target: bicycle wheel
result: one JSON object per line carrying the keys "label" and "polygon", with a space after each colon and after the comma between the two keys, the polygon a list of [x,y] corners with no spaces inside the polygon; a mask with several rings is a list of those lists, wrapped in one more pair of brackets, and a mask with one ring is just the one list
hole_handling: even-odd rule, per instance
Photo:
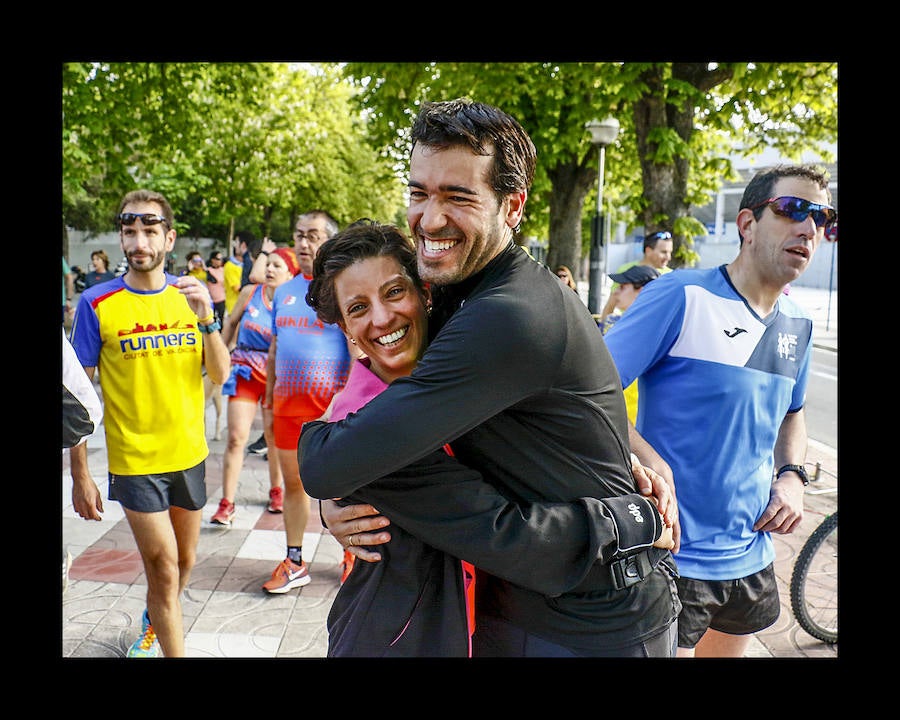
{"label": "bicycle wheel", "polygon": [[838,584],[837,580],[838,562],[838,512],[833,513],[825,518],[807,540],[799,553],[793,569],[790,585],[790,596],[793,613],[800,626],[813,637],[830,644],[836,643],[838,639]]}

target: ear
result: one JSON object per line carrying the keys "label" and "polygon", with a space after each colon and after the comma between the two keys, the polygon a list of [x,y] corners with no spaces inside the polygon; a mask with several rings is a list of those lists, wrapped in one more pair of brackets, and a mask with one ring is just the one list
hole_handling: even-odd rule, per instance
{"label": "ear", "polygon": [[170,252],[174,249],[176,234],[177,234],[175,229],[169,229],[166,234],[166,238],[164,248],[166,252]]}
{"label": "ear", "polygon": [[516,193],[511,193],[506,196],[507,207],[505,221],[510,228],[517,228],[521,222],[524,213],[524,209],[527,198],[527,191],[523,191]]}
{"label": "ear", "polygon": [[745,242],[752,242],[753,230],[757,221],[752,210],[748,208],[742,208],[736,216],[736,225],[739,232]]}

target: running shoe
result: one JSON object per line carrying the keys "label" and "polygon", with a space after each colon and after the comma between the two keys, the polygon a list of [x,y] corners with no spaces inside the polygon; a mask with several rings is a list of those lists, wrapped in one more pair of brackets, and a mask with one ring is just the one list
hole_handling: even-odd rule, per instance
{"label": "running shoe", "polygon": [[343,559],[340,565],[342,573],[341,572],[340,584],[343,585],[353,568],[355,560],[355,556],[345,549],[343,555]]}
{"label": "running shoe", "polygon": [[268,512],[273,513],[283,513],[283,487],[279,487],[270,488],[269,495],[269,502],[267,508]]}
{"label": "running shoe", "polygon": [[234,503],[230,502],[226,498],[222,498],[216,512],[212,517],[210,521],[211,523],[225,526],[231,526],[236,513],[235,507]]}
{"label": "running shoe", "polygon": [[248,453],[253,454],[265,456],[267,453],[267,443],[264,433],[254,442],[247,447]]}
{"label": "running shoe", "polygon": [[142,628],[141,635],[130,647],[127,653],[126,657],[131,658],[152,658],[159,657],[161,650],[158,640],[150,622],[146,608],[142,616]]}
{"label": "running shoe", "polygon": [[279,565],[273,573],[271,579],[262,586],[265,591],[272,594],[283,594],[294,588],[301,587],[309,583],[311,579],[308,573],[308,568],[305,562],[298,565],[286,557]]}

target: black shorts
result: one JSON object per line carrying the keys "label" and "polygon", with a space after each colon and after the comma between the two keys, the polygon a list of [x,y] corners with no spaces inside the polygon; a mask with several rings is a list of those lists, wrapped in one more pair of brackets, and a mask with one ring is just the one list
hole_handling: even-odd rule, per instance
{"label": "black shorts", "polygon": [[708,628],[727,634],[742,635],[754,633],[769,627],[778,619],[780,612],[780,603],[774,567],[771,563],[767,568],[755,574],[740,579],[723,581],[701,580],[682,577],[676,578],[678,593],[682,603],[682,609],[678,619],[678,648],[694,648]]}
{"label": "black shorts", "polygon": [[157,474],[135,475],[117,475],[109,472],[109,485],[108,496],[110,500],[118,501],[125,508],[138,512],[154,512],[167,511],[171,505],[189,510],[199,510],[203,508],[207,500],[204,459],[200,464],[186,470]]}

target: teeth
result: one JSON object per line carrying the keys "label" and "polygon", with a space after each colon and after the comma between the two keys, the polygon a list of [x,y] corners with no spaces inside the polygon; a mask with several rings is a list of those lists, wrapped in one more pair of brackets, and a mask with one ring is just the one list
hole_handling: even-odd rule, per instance
{"label": "teeth", "polygon": [[450,249],[456,244],[456,240],[435,241],[424,239],[424,245],[426,250],[430,252],[436,252]]}
{"label": "teeth", "polygon": [[376,339],[380,345],[389,345],[399,340],[404,337],[408,330],[408,326]]}

